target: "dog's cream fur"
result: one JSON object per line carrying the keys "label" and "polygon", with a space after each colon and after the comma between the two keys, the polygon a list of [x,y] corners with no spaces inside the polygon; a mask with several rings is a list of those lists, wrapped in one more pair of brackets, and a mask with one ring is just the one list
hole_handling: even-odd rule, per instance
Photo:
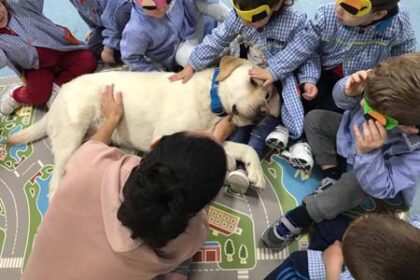
{"label": "dog's cream fur", "polygon": [[[31,142],[47,135],[50,137],[55,161],[55,166],[50,186],[50,199],[54,192],[59,180],[63,174],[65,165],[68,159],[81,144],[88,130],[95,129],[101,118],[100,97],[106,85],[115,84],[115,90],[123,93],[124,116],[112,136],[112,142],[116,144],[135,148],[145,152],[149,151],[151,142],[164,135],[185,130],[212,130],[216,124],[221,118],[213,114],[210,109],[210,88],[213,69],[209,69],[196,73],[188,83],[175,82],[171,83],[168,79],[170,73],[157,72],[149,73],[123,72],[109,72],[84,75],[63,86],[59,94],[46,115],[36,123],[12,136],[8,140],[8,144],[22,144]],[[271,111],[274,115],[278,115],[278,96],[271,93],[271,88],[263,88],[259,82],[251,83],[248,72],[252,65],[244,60],[229,57],[222,59],[221,63],[219,93],[224,108],[229,114],[235,104],[238,113],[233,118],[233,122],[240,126],[250,124],[260,110]],[[249,146],[227,141],[224,145],[225,149],[236,159],[245,163],[250,181],[255,187],[262,189],[265,184],[263,172],[256,152]]]}

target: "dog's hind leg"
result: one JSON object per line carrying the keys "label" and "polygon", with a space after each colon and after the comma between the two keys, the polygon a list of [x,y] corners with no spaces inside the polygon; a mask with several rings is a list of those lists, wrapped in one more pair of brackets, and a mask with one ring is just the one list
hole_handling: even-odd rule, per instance
{"label": "dog's hind leg", "polygon": [[78,149],[82,142],[86,132],[87,128],[79,127],[74,127],[70,126],[63,129],[58,133],[53,135],[51,139],[52,150],[54,155],[54,167],[52,177],[49,186],[49,199],[51,200],[58,186],[60,180],[64,174],[66,164],[68,160],[74,152]]}

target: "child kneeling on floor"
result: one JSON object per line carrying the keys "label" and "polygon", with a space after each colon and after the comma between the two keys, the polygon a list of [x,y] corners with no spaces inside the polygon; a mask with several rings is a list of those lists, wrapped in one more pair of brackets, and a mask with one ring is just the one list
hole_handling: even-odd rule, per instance
{"label": "child kneeling on floor", "polygon": [[0,68],[7,66],[11,67],[19,76],[23,71],[23,77],[26,85],[10,88],[2,97],[0,103],[0,113],[4,115],[10,114],[23,104],[45,104],[53,93],[54,97],[58,92],[61,85],[80,75],[92,72],[96,69],[96,60],[93,54],[87,50],[85,45],[74,37],[68,29],[55,24],[42,14],[44,0],[0,0],[0,15],[2,19],[0,23]]}
{"label": "child kneeling on floor", "polygon": [[[420,125],[420,115],[417,111],[420,105],[420,52],[397,57],[389,58],[370,71],[361,71],[339,81],[333,92],[336,104],[341,108],[348,110],[341,114],[336,112],[321,110],[313,110],[305,117],[305,133],[313,151],[316,162],[322,169],[323,178],[321,185],[315,193],[306,197],[302,205],[290,211],[272,226],[263,233],[262,241],[267,247],[283,249],[305,228],[309,227],[312,223],[334,218],[338,215],[359,205],[369,196],[381,199],[399,199],[410,205],[413,197],[415,183],[420,172],[420,137],[416,126]],[[353,166],[353,171],[343,173],[342,161]]]}

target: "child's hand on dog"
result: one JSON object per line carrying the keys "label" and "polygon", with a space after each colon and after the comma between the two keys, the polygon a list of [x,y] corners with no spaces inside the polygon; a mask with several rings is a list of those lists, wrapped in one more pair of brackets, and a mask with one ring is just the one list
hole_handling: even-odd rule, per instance
{"label": "child's hand on dog", "polygon": [[193,75],[195,71],[190,65],[186,65],[183,70],[170,76],[169,79],[172,82],[179,80],[182,80],[182,83],[185,83],[189,81]]}
{"label": "child's hand on dog", "polygon": [[117,125],[121,119],[123,115],[123,111],[122,94],[121,92],[116,92],[118,93],[114,94],[114,85],[109,85],[107,86],[106,86],[105,90],[101,97],[101,111],[103,114],[106,122],[109,122],[114,124]]}
{"label": "child's hand on dog", "polygon": [[273,78],[271,74],[268,69],[264,68],[256,67],[254,67],[249,70],[249,76],[252,78],[258,79],[264,81],[263,85],[264,87],[272,84],[273,82]]}
{"label": "child's hand on dog", "polygon": [[357,72],[353,74],[346,80],[344,92],[346,96],[356,96],[361,95],[364,91],[365,86],[365,82],[367,78],[369,70],[363,70]]}

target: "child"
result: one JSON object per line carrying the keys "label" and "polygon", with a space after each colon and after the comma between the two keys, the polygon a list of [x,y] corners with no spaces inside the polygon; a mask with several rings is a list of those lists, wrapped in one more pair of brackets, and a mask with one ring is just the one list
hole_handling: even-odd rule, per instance
{"label": "child", "polygon": [[336,81],[343,77],[364,69],[370,69],[388,56],[396,56],[414,51],[416,46],[415,35],[406,10],[398,6],[399,0],[338,0],[334,3],[322,5],[319,9],[314,20],[308,22],[307,26],[285,49],[279,56],[280,60],[271,71],[264,71],[256,68],[251,75],[269,81],[280,78],[297,68],[312,53],[318,50],[321,57],[322,70],[321,79],[318,85],[320,94],[316,99],[316,108],[335,109],[334,103],[330,94]]}
{"label": "child", "polygon": [[[331,3],[323,5],[319,8],[314,20],[308,22],[307,27],[279,54],[278,61],[270,71],[263,69],[255,69],[251,73],[252,77],[260,78],[270,82],[281,78],[298,67],[312,52],[317,52],[321,58],[321,65],[317,68],[322,70],[320,74],[321,78],[318,82],[311,99],[303,98],[305,112],[315,109],[324,109],[342,112],[335,104],[331,94],[333,87],[338,80],[360,70],[372,68],[384,59],[390,56],[396,56],[415,51],[416,43],[414,31],[410,22],[407,10],[398,6],[399,0],[337,0],[335,4]],[[279,134],[273,133],[267,137],[267,142],[276,143]]]}
{"label": "child", "polygon": [[217,1],[211,0],[201,0],[197,1],[189,0],[136,0],[134,2],[130,20],[124,30],[121,45],[122,58],[132,71],[154,71],[159,70],[174,71],[177,64],[182,66],[186,64],[193,48],[200,42],[205,34],[209,33],[215,25],[214,21],[202,15],[199,8],[220,20],[224,20],[224,15],[228,12],[228,8],[223,4]]}
{"label": "child", "polygon": [[[181,78],[184,82],[188,81],[195,71],[200,70],[215,62],[226,47],[240,34],[244,42],[253,50],[260,50],[263,55],[257,55],[253,53],[253,57],[262,57],[263,61],[259,64],[273,70],[278,62],[277,59],[282,51],[300,30],[305,27],[306,16],[300,12],[294,11],[288,7],[294,2],[275,0],[261,0],[257,1],[243,0],[233,0],[234,8],[223,23],[214,30],[211,35],[206,36],[202,43],[194,49],[188,65],[180,72],[171,77],[172,82]],[[263,156],[266,136],[272,131],[275,126],[281,122],[287,128],[282,135],[287,139],[290,133],[292,138],[297,139],[303,134],[303,109],[299,94],[296,78],[290,73],[287,77],[278,82],[276,86],[282,97],[281,117],[277,118],[270,116],[265,117],[257,127],[239,128],[232,140],[238,142],[247,143],[255,149],[261,158]],[[299,83],[304,85],[309,92],[317,80],[316,55],[300,68]],[[242,170],[237,170],[228,175],[229,182],[237,189],[247,189],[248,179]]]}
{"label": "child", "polygon": [[70,0],[82,18],[90,28],[90,32],[87,39],[88,48],[93,52],[98,59],[102,59],[103,62],[113,64],[121,62],[120,55],[120,42],[123,30],[130,17],[132,5],[130,0]]}
{"label": "child", "polygon": [[[262,240],[266,246],[283,249],[305,228],[316,222],[333,218],[343,212],[361,204],[367,195],[380,199],[399,198],[410,206],[413,195],[415,183],[420,172],[420,137],[416,125],[420,125],[420,116],[417,111],[420,105],[420,67],[420,52],[396,57],[389,58],[370,71],[361,71],[339,81],[335,87],[333,93],[337,106],[345,111],[343,115],[336,112],[321,110],[310,111],[305,119],[305,133],[314,155],[316,162],[322,170],[323,178],[317,192],[304,199],[304,204],[290,211],[264,233]],[[342,174],[338,157],[345,159],[344,164],[353,164],[353,170]]]}
{"label": "child", "polygon": [[420,268],[418,264],[420,260],[420,224],[413,223],[420,219],[419,212],[408,217],[410,224],[394,216],[381,214],[370,214],[360,217],[349,226],[349,221],[346,217],[340,216],[333,220],[325,221],[315,225],[310,241],[309,250],[294,252],[277,268],[267,276],[265,280],[299,279],[304,280],[309,279],[313,280],[330,279],[367,279],[390,280],[415,280],[420,279]]}
{"label": "child", "polygon": [[0,14],[1,18],[0,27],[0,68],[9,66],[19,74],[23,71],[25,86],[19,86],[9,89],[2,97],[0,101],[0,113],[8,115],[23,104],[43,104],[48,101],[52,93],[57,93],[61,85],[82,74],[93,72],[96,67],[96,59],[90,51],[85,50],[86,46],[81,42],[74,38],[67,28],[56,25],[42,14],[43,0],[0,0]]}
{"label": "child", "polygon": [[221,189],[226,172],[226,158],[224,150],[218,141],[223,142],[230,131],[230,125],[226,118],[216,126],[215,137],[209,133],[181,132],[163,137],[152,145],[152,150],[142,159],[136,156],[125,154],[120,150],[109,146],[111,135],[123,116],[122,93],[114,96],[113,87],[108,87],[102,98],[103,121],[92,138],[75,152],[67,163],[66,172],[43,220],[38,230],[31,255],[25,267],[22,279],[62,279],[73,280],[78,279],[101,280],[105,279],[148,280],[176,269],[168,279],[186,280],[187,276],[182,274],[179,265],[194,254],[206,239],[208,231],[207,212],[205,208]]}

